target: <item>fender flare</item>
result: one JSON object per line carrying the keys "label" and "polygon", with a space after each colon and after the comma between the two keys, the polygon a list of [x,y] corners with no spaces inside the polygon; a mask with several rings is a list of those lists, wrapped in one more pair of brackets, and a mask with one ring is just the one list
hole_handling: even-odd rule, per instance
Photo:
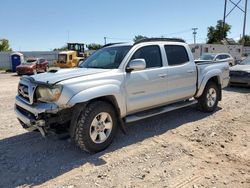
{"label": "fender flare", "polygon": [[219,85],[223,84],[222,83],[222,79],[221,77],[222,71],[218,69],[211,71],[206,74],[203,78],[200,84],[197,89],[197,91],[195,95],[195,98],[197,98],[201,96],[207,84],[210,79],[216,77]]}
{"label": "fender flare", "polygon": [[105,85],[93,87],[82,91],[76,94],[69,100],[67,104],[72,106],[76,104],[81,103],[87,102],[92,100],[95,99],[108,96],[113,96],[115,99],[119,109],[120,113],[120,117],[123,117],[126,113],[126,107],[125,98],[122,96],[120,88],[118,85],[108,84],[109,85]]}

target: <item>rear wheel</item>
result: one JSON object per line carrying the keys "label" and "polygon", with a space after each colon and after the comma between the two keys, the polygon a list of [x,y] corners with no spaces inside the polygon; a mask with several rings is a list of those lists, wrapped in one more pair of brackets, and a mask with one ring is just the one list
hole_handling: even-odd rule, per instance
{"label": "rear wheel", "polygon": [[74,131],[73,137],[72,138],[75,143],[82,149],[89,152],[98,152],[103,150],[108,147],[111,143],[115,135],[117,128],[117,121],[116,114],[114,110],[112,105],[106,102],[100,101],[95,102],[91,103],[83,110],[78,118]]}
{"label": "rear wheel", "polygon": [[205,112],[211,112],[215,110],[218,104],[219,94],[219,89],[216,83],[211,81],[209,82],[208,82],[204,90],[202,95],[198,98],[198,105],[201,110]]}

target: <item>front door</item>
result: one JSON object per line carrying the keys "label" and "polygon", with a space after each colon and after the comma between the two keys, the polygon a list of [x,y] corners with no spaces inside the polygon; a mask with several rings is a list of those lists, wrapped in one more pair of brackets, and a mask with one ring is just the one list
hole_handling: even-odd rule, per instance
{"label": "front door", "polygon": [[152,107],[157,106],[165,102],[166,95],[167,89],[167,81],[166,74],[167,68],[163,66],[162,57],[160,49],[158,45],[152,45],[146,46],[140,48],[135,52],[130,60],[137,59],[144,59],[146,63],[146,70],[134,71],[126,74],[126,79],[127,103],[127,111],[129,114]]}

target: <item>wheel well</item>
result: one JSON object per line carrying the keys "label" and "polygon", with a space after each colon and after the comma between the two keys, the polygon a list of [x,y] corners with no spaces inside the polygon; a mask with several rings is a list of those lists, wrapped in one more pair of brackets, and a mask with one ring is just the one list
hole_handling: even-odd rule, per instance
{"label": "wheel well", "polygon": [[117,101],[115,97],[111,95],[108,96],[106,96],[95,98],[89,101],[88,104],[94,101],[102,101],[107,102],[113,106],[116,112],[120,119],[120,109],[118,105]]}
{"label": "wheel well", "polygon": [[221,87],[220,78],[217,76],[213,76],[215,77],[210,78],[207,83],[209,82],[213,82],[218,86],[219,92],[219,100],[220,102],[222,98],[222,94],[221,90],[222,92]]}
{"label": "wheel well", "polygon": [[218,76],[215,76],[211,78],[208,80],[208,82],[211,81],[217,84],[218,86],[221,85],[220,80]]}

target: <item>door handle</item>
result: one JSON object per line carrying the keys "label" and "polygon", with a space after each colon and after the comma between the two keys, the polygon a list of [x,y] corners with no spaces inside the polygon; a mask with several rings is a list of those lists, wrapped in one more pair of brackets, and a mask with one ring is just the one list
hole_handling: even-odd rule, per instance
{"label": "door handle", "polygon": [[164,78],[168,75],[166,74],[162,73],[164,74],[159,74],[158,76],[162,78]]}
{"label": "door handle", "polygon": [[195,72],[195,70],[187,70],[187,73],[191,73]]}

